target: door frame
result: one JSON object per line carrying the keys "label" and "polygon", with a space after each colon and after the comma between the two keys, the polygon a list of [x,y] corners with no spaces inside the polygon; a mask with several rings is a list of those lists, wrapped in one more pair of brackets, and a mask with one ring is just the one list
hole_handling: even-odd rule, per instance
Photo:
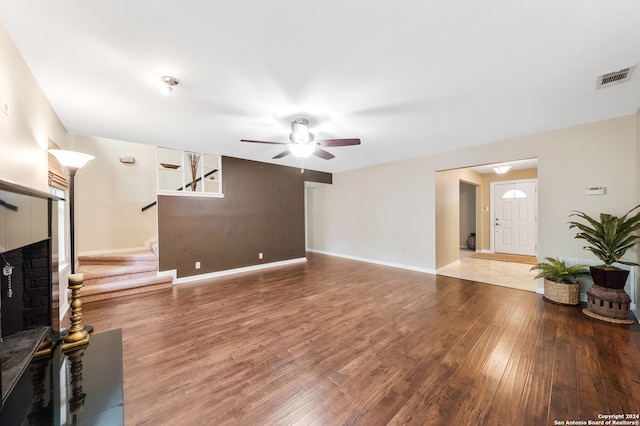
{"label": "door frame", "polygon": [[534,231],[535,257],[538,253],[538,178],[531,178],[529,179],[510,180],[500,181],[494,181],[490,182],[490,252],[495,254],[495,204],[494,200],[495,196],[495,184],[507,184],[511,183],[515,184],[522,183],[535,183],[535,206]]}

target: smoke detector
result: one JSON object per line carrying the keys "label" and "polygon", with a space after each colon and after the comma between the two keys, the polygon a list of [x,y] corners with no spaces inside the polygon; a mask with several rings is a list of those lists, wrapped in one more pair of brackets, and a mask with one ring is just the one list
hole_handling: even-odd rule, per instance
{"label": "smoke detector", "polygon": [[629,67],[625,68],[618,71],[608,73],[598,76],[597,84],[595,89],[599,89],[622,83],[623,83],[629,80],[636,65]]}

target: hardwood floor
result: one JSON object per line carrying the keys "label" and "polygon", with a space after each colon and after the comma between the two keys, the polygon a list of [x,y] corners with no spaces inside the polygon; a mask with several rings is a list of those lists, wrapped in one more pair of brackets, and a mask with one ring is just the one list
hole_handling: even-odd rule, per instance
{"label": "hardwood floor", "polygon": [[226,277],[118,299],[84,303],[84,323],[93,325],[96,333],[116,328],[123,328],[125,422],[129,425],[285,425],[289,424],[428,425],[545,425],[568,420],[599,420],[598,414],[640,414],[640,325],[614,325],[586,317],[579,309],[546,303],[535,293],[308,253],[308,263]]}

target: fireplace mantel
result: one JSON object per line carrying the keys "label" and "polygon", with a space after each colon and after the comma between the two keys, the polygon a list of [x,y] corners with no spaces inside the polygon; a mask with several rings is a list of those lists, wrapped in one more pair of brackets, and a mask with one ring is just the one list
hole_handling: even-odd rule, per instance
{"label": "fireplace mantel", "polygon": [[[0,253],[6,252],[48,238],[50,233],[50,225],[47,210],[47,200],[59,201],[63,199],[52,194],[35,189],[4,179],[0,177]],[[37,217],[38,214],[45,217]]]}
{"label": "fireplace mantel", "polygon": [[62,200],[62,198],[58,197],[47,192],[42,191],[32,188],[23,185],[0,177],[0,190],[2,190],[19,194],[31,196],[39,198],[58,200]]}

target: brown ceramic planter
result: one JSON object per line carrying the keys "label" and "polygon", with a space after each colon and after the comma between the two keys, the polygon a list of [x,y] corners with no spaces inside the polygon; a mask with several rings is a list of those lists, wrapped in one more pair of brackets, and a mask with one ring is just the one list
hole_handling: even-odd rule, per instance
{"label": "brown ceramic planter", "polygon": [[615,289],[623,289],[630,271],[617,268],[613,268],[609,269],[605,268],[605,265],[589,266],[589,268],[595,285],[606,288]]}

